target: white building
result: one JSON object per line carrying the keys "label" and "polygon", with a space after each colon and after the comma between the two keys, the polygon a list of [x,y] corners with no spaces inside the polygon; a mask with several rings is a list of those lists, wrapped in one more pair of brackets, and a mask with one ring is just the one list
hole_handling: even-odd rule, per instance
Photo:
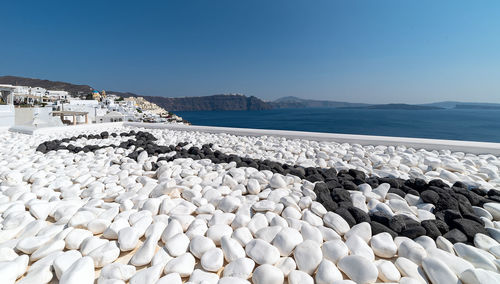
{"label": "white building", "polygon": [[97,100],[87,100],[69,99],[69,103],[65,103],[61,105],[61,111],[69,111],[88,112],[88,118],[92,123],[96,123],[96,117],[105,115],[107,112],[107,108],[102,108]]}
{"label": "white building", "polygon": [[30,90],[30,95],[38,97],[42,98],[41,97],[45,96],[45,95],[47,91],[45,88],[37,87],[31,87]]}
{"label": "white building", "polygon": [[27,86],[14,86],[15,88],[13,92],[13,95],[16,96],[25,96],[30,94],[30,90],[31,88]]}
{"label": "white building", "polygon": [[121,113],[116,111],[112,111],[102,116],[98,116],[96,119],[96,123],[119,122],[121,122],[125,120],[125,116]]}
{"label": "white building", "polygon": [[69,94],[67,91],[51,90],[47,90],[47,92],[46,93],[50,101],[63,101],[68,100],[69,96]]}
{"label": "white building", "polygon": [[0,105],[0,128],[6,128],[11,127],[15,125],[15,111],[13,101],[14,103],[14,97],[13,92],[15,89],[15,87],[11,85],[0,85],[0,97],[2,98],[2,102]]}

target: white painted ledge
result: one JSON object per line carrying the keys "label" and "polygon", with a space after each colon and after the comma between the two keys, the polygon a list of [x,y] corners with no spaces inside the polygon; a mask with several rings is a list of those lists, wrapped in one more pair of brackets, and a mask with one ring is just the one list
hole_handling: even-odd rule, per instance
{"label": "white painted ledge", "polygon": [[285,137],[291,139],[302,139],[320,141],[331,141],[341,143],[356,143],[362,145],[366,145],[405,146],[417,149],[436,150],[449,150],[455,152],[463,152],[477,154],[487,154],[500,155],[500,143],[449,140],[414,138],[379,136],[328,133],[279,130],[255,129],[221,127],[199,126],[176,124],[146,123],[125,122],[124,126],[149,128],[156,129],[167,129],[183,131],[195,131],[211,133],[224,133],[242,136],[276,136]]}
{"label": "white painted ledge", "polygon": [[74,125],[67,126],[45,127],[39,127],[39,128],[32,126],[20,125],[9,128],[9,131],[32,135],[36,134],[57,133],[61,133],[78,131],[85,130],[92,130],[109,131],[110,128],[120,127],[123,126],[123,122],[114,122],[112,123],[86,124]]}

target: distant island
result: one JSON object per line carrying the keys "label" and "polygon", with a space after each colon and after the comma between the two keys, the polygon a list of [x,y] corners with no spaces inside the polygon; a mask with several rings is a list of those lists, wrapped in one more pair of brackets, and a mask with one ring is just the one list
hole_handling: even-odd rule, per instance
{"label": "distant island", "polygon": [[445,109],[441,107],[429,106],[420,105],[402,104],[376,104],[378,105],[374,105],[355,107],[341,107],[341,109],[381,109],[379,110],[387,109],[408,110],[432,110]]}
{"label": "distant island", "polygon": [[[500,104],[490,103],[468,103],[452,101],[447,101],[424,104],[377,104],[355,103],[339,101],[321,100],[305,99],[292,96],[287,96],[271,101],[265,101],[254,96],[247,96],[240,94],[219,94],[207,96],[185,97],[174,97],[152,96],[128,92],[114,91],[106,91],[110,94],[114,94],[123,97],[142,97],[148,101],[154,103],[163,108],[170,111],[221,111],[232,110],[236,111],[255,110],[283,109],[298,108],[330,108],[380,110],[388,109],[411,110],[466,109],[500,109]],[[0,84],[6,84],[37,87],[41,87],[46,89],[67,91],[73,96],[79,97],[83,99],[87,98],[94,88],[88,85],[83,84],[79,85],[65,82],[45,80],[15,76],[0,76]]]}
{"label": "distant island", "polygon": [[288,96],[286,97],[282,97],[268,103],[273,107],[278,109],[283,108],[330,108],[353,107],[357,107],[370,106],[370,104],[360,103],[353,103],[338,101],[320,100],[316,100],[304,99],[292,96]]}
{"label": "distant island", "polygon": [[494,110],[500,110],[500,105],[485,105],[467,104],[458,104],[453,108],[458,109],[482,109],[489,110],[487,109]]}

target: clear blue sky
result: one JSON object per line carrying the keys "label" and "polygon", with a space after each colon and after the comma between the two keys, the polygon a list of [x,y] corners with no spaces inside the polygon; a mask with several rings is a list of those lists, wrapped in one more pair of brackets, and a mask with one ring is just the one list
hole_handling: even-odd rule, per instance
{"label": "clear blue sky", "polygon": [[146,95],[171,96],[199,96],[219,93],[238,92],[268,100],[290,95],[307,98],[376,103],[398,102],[421,103],[445,100],[500,102],[500,1],[400,1],[326,1],[256,0],[198,1],[181,0],[177,1],[57,1],[4,1],[1,6],[0,31],[0,75],[15,75],[88,84],[100,89],[135,92]]}

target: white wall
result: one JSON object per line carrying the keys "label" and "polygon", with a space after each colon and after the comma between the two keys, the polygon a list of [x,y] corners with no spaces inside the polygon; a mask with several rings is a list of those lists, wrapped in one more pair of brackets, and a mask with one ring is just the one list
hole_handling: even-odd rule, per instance
{"label": "white wall", "polygon": [[15,125],[15,115],[14,106],[12,105],[0,105],[0,127],[10,127]]}
{"label": "white wall", "polygon": [[98,106],[99,104],[100,103],[96,100],[83,100],[71,99],[73,100],[69,100],[69,104],[72,105],[83,105],[87,106],[91,105]]}
{"label": "white wall", "polygon": [[38,118],[43,121],[47,122],[51,121],[50,114],[52,111],[52,107],[39,107],[35,108],[15,108],[15,124],[12,125],[24,125],[31,124],[36,113],[38,114]]}

